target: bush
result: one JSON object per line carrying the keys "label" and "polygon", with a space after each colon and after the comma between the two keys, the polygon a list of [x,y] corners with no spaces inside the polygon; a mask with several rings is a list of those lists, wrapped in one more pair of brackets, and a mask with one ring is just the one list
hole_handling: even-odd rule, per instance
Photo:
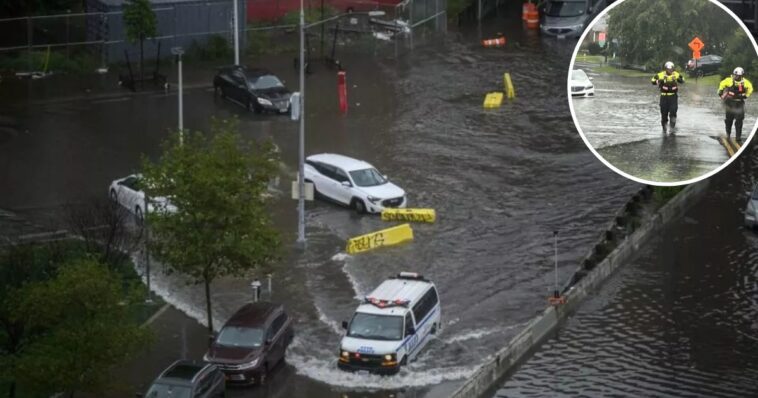
{"label": "bush", "polygon": [[600,55],[604,53],[604,49],[596,42],[592,42],[594,43],[590,43],[588,47],[588,51],[590,55]]}
{"label": "bush", "polygon": [[231,58],[233,51],[232,47],[224,37],[220,35],[211,35],[203,45],[194,40],[188,49],[187,52],[186,58],[190,60],[210,60],[227,59]]}
{"label": "bush", "polygon": [[48,57],[48,51],[32,51],[31,53],[27,52],[18,53],[16,56],[0,57],[0,69],[10,70],[15,72],[26,71],[38,71],[43,71],[61,73],[71,73],[92,72],[100,65],[100,61],[94,55],[84,51],[79,51],[73,52],[68,55],[64,51],[50,52]]}
{"label": "bush", "polygon": [[668,202],[675,196],[685,188],[681,186],[673,187],[661,187],[657,186],[654,187],[653,196],[654,201],[660,206]]}

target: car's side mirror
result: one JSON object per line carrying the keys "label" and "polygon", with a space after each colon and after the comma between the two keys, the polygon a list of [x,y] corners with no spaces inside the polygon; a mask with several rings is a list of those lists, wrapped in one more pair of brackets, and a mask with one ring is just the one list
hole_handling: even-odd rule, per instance
{"label": "car's side mirror", "polygon": [[342,181],[341,185],[345,187],[352,187],[352,184],[348,181]]}
{"label": "car's side mirror", "polygon": [[343,329],[347,330],[348,328],[348,322],[346,321],[342,321],[341,325]]}
{"label": "car's side mirror", "polygon": [[267,340],[266,338],[265,344],[268,346],[272,344],[273,342],[273,340],[269,338]]}
{"label": "car's side mirror", "polygon": [[387,175],[383,175],[383,177],[386,181],[387,180],[389,179]]}
{"label": "car's side mirror", "polygon": [[412,335],[416,334],[416,329],[413,327],[409,327],[407,330],[407,335]]}

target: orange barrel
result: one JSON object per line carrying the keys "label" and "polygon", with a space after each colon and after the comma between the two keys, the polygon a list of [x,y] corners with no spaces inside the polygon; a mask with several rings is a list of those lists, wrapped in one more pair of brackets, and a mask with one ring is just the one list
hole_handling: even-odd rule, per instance
{"label": "orange barrel", "polygon": [[482,40],[482,45],[485,47],[501,47],[505,45],[506,43],[506,38],[504,37],[497,37],[499,38]]}
{"label": "orange barrel", "polygon": [[527,20],[527,16],[530,11],[534,11],[537,9],[535,4],[534,4],[530,2],[527,2],[523,4],[522,9],[522,20],[525,21]]}
{"label": "orange barrel", "polygon": [[526,24],[528,29],[538,29],[539,27],[539,14],[538,10],[534,9],[535,10],[530,10],[527,14]]}

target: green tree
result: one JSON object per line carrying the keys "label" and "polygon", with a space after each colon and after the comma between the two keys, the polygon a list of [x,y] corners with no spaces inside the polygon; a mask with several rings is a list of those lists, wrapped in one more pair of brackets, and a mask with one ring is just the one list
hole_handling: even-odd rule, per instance
{"label": "green tree", "polygon": [[139,42],[140,48],[140,79],[144,80],[144,55],[143,48],[145,39],[153,37],[157,34],[157,27],[156,16],[150,5],[149,0],[128,0],[123,9],[123,17],[126,33],[127,40],[132,43]]}
{"label": "green tree", "polygon": [[719,71],[722,77],[730,76],[735,68],[739,66],[745,69],[747,77],[752,81],[758,80],[758,60],[753,47],[744,30],[739,27],[727,42],[725,51],[723,55],[723,61],[722,66]]}
{"label": "green tree", "polygon": [[4,248],[0,253],[0,382],[8,384],[8,396],[12,398],[16,395],[15,365],[18,358],[23,351],[24,345],[35,337],[34,331],[29,329],[24,319],[17,317],[16,312],[18,301],[22,294],[24,286],[53,278],[57,273],[58,265],[63,259],[63,255],[56,245],[52,244],[47,246],[31,245],[11,245]]}
{"label": "green tree", "polygon": [[697,35],[706,45],[702,54],[722,54],[727,40],[732,34],[737,23],[717,6],[706,0],[661,1],[657,0],[637,0],[623,3],[609,11],[608,36],[618,40],[619,55],[628,63],[645,66],[652,69],[660,69],[665,61],[672,61],[678,65],[683,65],[692,56],[687,44]]}
{"label": "green tree", "polygon": [[208,136],[198,132],[186,134],[183,145],[175,138],[167,142],[162,156],[157,162],[143,161],[143,172],[149,197],[168,196],[179,211],[172,214],[158,211],[148,214],[151,238],[151,251],[171,269],[190,275],[193,283],[204,283],[208,328],[212,334],[213,324],[210,285],[217,277],[228,275],[241,275],[248,271],[265,267],[276,257],[280,242],[277,232],[273,229],[266,195],[268,184],[277,172],[277,158],[274,146],[270,141],[244,141],[237,132],[237,121],[214,121]]}
{"label": "green tree", "polygon": [[34,339],[27,339],[14,364],[14,379],[28,391],[48,394],[62,392],[73,398],[75,392],[102,393],[110,383],[109,368],[129,358],[149,340],[149,332],[130,319],[129,310],[143,295],[132,285],[125,289],[118,276],[104,265],[85,256],[62,264],[56,277],[46,281],[27,284],[19,290],[14,304],[13,317],[21,322]]}

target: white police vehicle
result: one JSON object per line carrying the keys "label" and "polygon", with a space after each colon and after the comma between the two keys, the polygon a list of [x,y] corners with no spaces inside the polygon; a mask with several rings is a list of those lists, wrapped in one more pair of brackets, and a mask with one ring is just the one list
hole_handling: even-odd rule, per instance
{"label": "white police vehicle", "polygon": [[341,341],[338,365],[340,369],[351,371],[363,370],[381,374],[396,374],[400,367],[413,360],[434,334],[440,330],[441,312],[438,294],[434,284],[417,273],[402,272],[396,276],[385,281],[368,295],[357,309],[350,322],[344,321],[342,325],[346,332]]}

